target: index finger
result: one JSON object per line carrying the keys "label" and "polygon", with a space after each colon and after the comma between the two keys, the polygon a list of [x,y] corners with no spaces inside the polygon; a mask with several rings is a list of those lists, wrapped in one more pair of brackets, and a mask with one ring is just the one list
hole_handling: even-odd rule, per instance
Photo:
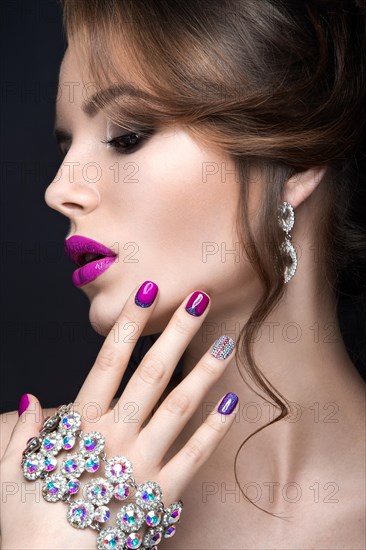
{"label": "index finger", "polygon": [[112,400],[117,391],[137,341],[154,309],[157,301],[158,287],[153,281],[145,281],[140,287],[136,287],[128,298],[120,314],[105,340],[92,367],[75,400],[75,408],[82,411],[87,404],[95,404],[99,416],[108,412]]}

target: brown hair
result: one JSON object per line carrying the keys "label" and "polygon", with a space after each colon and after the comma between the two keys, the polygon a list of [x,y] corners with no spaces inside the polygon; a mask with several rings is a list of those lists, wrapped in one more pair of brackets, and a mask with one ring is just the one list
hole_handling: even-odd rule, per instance
{"label": "brown hair", "polygon": [[[130,86],[119,59],[129,62],[143,92],[137,100],[132,92],[126,101],[119,103],[117,97],[106,105],[102,97],[95,100],[119,126],[136,132],[136,125],[156,127],[171,123],[184,125],[195,138],[217,145],[234,159],[241,180],[241,197],[238,213],[238,227],[263,286],[263,292],[237,340],[236,357],[248,375],[280,408],[279,416],[252,434],[287,416],[289,404],[262,373],[254,361],[252,346],[259,327],[285,294],[285,285],[280,275],[286,264],[279,251],[284,234],[277,224],[277,209],[282,200],[283,187],[288,178],[310,167],[319,166],[328,167],[322,182],[323,192],[322,212],[319,216],[320,250],[330,250],[329,255],[320,254],[320,266],[331,288],[336,286],[338,274],[354,252],[365,246],[356,228],[347,217],[352,188],[351,169],[364,133],[361,123],[365,102],[365,41],[364,22],[360,7],[348,0],[312,0],[301,2],[294,0],[146,0],[61,0],[67,39],[74,40],[87,59],[89,72],[100,86]],[[260,170],[265,186],[258,231],[252,232],[246,208],[249,172],[253,165]]]}

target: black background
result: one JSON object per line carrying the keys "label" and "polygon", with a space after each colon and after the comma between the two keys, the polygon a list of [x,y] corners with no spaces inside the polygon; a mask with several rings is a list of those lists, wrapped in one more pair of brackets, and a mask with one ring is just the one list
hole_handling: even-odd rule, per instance
{"label": "black background", "polygon": [[55,101],[59,68],[66,45],[63,37],[61,11],[57,2],[52,0],[21,2],[11,0],[2,3],[1,36],[2,41],[1,154],[2,175],[1,180],[1,274],[2,278],[1,319],[2,352],[1,357],[1,411],[15,410],[21,393],[34,393],[45,407],[56,406],[73,398],[75,387],[80,385],[105,339],[94,332],[88,321],[89,301],[82,291],[76,289],[71,282],[73,265],[63,253],[63,241],[68,231],[69,223],[66,217],[49,208],[44,201],[44,191],[56,174],[60,161],[53,136]]}
{"label": "black background", "polygon": [[[52,134],[58,73],[65,46],[63,37],[61,11],[56,0],[34,0],[30,2],[2,0],[1,9],[1,212],[1,412],[17,409],[19,395],[27,392],[34,393],[45,407],[56,406],[75,398],[75,389],[81,385],[104,340],[92,330],[88,319],[89,301],[82,291],[75,288],[71,282],[71,275],[74,268],[63,252],[63,242],[69,227],[69,220],[48,207],[44,201],[44,191],[56,174],[60,160]],[[351,357],[364,376],[366,367],[365,300],[347,295],[366,293],[362,284],[366,275],[365,270],[359,274],[357,286],[345,273],[339,309],[341,325]],[[364,182],[356,204],[361,205],[366,196]],[[146,342],[139,342],[140,358],[146,350]],[[361,220],[363,216],[360,205],[358,211]]]}

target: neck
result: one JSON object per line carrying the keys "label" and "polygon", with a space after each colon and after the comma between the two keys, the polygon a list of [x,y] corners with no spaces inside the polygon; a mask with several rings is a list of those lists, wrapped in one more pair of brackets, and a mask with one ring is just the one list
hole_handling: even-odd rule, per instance
{"label": "neck", "polygon": [[[291,400],[303,401],[322,395],[328,398],[335,394],[339,397],[345,396],[349,384],[353,380],[358,386],[362,380],[353,365],[347,352],[339,327],[336,298],[330,282],[326,280],[319,267],[319,258],[316,254],[316,237],[309,230],[306,219],[307,213],[300,210],[297,219],[297,232],[294,237],[301,254],[297,271],[292,279],[286,286],[285,295],[260,328],[253,349],[255,361],[261,371],[278,390]],[[219,336],[226,333],[236,341],[258,298],[260,287],[257,281],[251,279],[240,284],[236,279],[233,283],[234,292],[213,298],[210,311],[202,326],[186,350],[183,373],[185,376]],[[234,390],[242,391],[244,398],[248,389],[236,386],[235,359],[232,368],[228,368],[222,379],[222,383],[227,385],[234,381]]]}
{"label": "neck", "polygon": [[[349,430],[359,429],[364,407],[364,382],[349,357],[341,334],[337,317],[336,299],[331,289],[325,285],[315,270],[310,246],[305,248],[310,253],[303,253],[298,271],[287,286],[285,295],[276,309],[270,314],[261,328],[253,348],[256,365],[274,387],[292,403],[290,418],[268,427],[249,441],[250,455],[242,452],[244,479],[248,479],[248,460],[254,456],[254,465],[258,467],[258,456],[271,457],[269,471],[279,479],[288,479],[302,471],[305,463],[319,453],[329,457],[329,444],[334,445],[335,438]],[[242,364],[234,356],[218,383],[208,392],[200,409],[195,414],[192,422],[194,429],[198,427],[222,395],[232,390],[239,396],[239,410],[233,426],[225,437],[225,444],[220,446],[215,453],[214,464],[223,463],[232,471],[233,458],[240,445],[246,437],[279,415],[279,409],[269,405],[270,398],[262,400],[253,390],[266,397],[265,393],[256,387],[247,374]],[[253,306],[247,295],[256,295],[247,289],[242,301],[236,296],[231,305],[225,309],[214,305],[213,300],[209,315],[186,351],[183,362],[183,378],[189,373],[217,338],[223,334],[228,334],[236,341]]]}

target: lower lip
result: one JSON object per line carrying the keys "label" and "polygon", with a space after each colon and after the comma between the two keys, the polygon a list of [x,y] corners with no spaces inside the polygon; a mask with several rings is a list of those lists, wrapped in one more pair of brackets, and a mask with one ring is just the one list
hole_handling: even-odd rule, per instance
{"label": "lower lip", "polygon": [[79,288],[91,282],[97,278],[105,272],[116,260],[117,256],[111,257],[105,257],[86,264],[73,272],[72,277],[72,281],[75,286]]}

